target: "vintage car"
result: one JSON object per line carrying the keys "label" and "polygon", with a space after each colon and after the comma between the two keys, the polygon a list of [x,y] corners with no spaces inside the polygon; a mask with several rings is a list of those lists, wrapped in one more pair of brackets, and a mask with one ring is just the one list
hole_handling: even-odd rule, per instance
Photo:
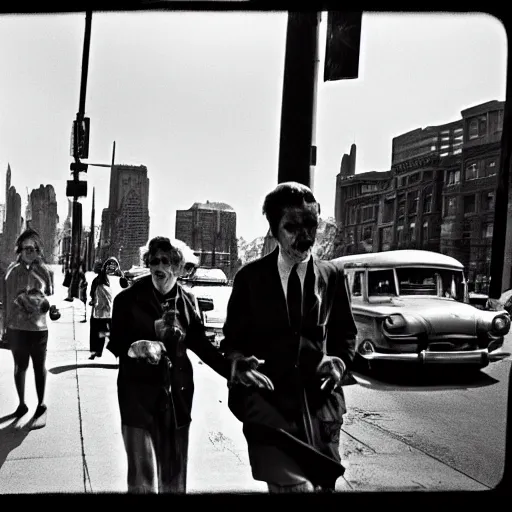
{"label": "vintage car", "polygon": [[353,312],[358,329],[356,353],[360,361],[368,363],[383,361],[399,361],[426,364],[432,363],[463,364],[480,368],[509,356],[502,348],[505,335],[509,332],[511,322],[509,314],[505,310],[485,311],[471,306],[462,264],[454,258],[439,253],[420,250],[396,250],[345,256],[332,260],[335,265],[344,270],[351,297]]}

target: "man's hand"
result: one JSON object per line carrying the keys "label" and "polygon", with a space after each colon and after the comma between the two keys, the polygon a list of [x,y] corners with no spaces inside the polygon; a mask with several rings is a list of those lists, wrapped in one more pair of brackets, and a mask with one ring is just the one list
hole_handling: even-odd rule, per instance
{"label": "man's hand", "polygon": [[346,372],[346,364],[338,357],[325,355],[322,359],[317,369],[317,373],[321,376],[322,379],[321,390],[331,393],[340,387],[343,377]]}
{"label": "man's hand", "polygon": [[233,360],[232,365],[230,384],[231,385],[239,383],[248,387],[252,387],[252,386],[273,391],[274,387],[270,379],[262,373],[256,370],[264,361],[258,359],[254,356],[248,357],[240,357]]}

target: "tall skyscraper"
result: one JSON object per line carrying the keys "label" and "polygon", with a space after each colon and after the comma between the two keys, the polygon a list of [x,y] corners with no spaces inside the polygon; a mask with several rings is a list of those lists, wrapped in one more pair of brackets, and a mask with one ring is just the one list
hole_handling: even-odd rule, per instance
{"label": "tall skyscraper", "polygon": [[122,268],[127,269],[134,265],[140,265],[139,249],[148,242],[149,234],[149,211],[148,207],[149,193],[149,180],[147,176],[147,170],[146,166],[112,165],[111,171],[109,205],[102,213],[102,224],[98,254],[103,261],[110,256],[118,258]]}
{"label": "tall skyscraper", "polygon": [[52,185],[43,186],[42,183],[39,188],[32,191],[28,199],[26,218],[26,224],[40,234],[43,244],[43,251],[47,262],[51,264],[58,263],[59,250],[58,227],[59,219],[57,211],[57,201],[55,192]]}

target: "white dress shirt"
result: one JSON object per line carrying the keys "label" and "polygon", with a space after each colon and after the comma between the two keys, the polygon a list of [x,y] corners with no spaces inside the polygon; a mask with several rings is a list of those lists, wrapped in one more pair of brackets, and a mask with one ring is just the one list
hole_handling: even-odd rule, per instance
{"label": "white dress shirt", "polygon": [[[287,299],[287,290],[289,277],[294,264],[285,259],[282,254],[280,248],[277,261],[278,269],[285,297]],[[307,266],[312,254],[310,254],[305,261],[298,264],[297,269],[297,273],[300,278],[302,293],[304,289],[304,283],[307,270]]]}

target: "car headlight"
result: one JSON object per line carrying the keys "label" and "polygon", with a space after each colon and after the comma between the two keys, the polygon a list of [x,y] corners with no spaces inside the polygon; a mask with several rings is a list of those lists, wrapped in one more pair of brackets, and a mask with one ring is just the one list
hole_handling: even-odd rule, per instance
{"label": "car headlight", "polygon": [[508,315],[501,314],[494,317],[491,327],[493,334],[502,335],[506,334],[509,331],[511,323],[510,318]]}
{"label": "car headlight", "polygon": [[407,323],[405,319],[402,315],[398,314],[392,314],[387,317],[384,321],[385,328],[389,331],[397,332],[402,331],[406,327]]}

